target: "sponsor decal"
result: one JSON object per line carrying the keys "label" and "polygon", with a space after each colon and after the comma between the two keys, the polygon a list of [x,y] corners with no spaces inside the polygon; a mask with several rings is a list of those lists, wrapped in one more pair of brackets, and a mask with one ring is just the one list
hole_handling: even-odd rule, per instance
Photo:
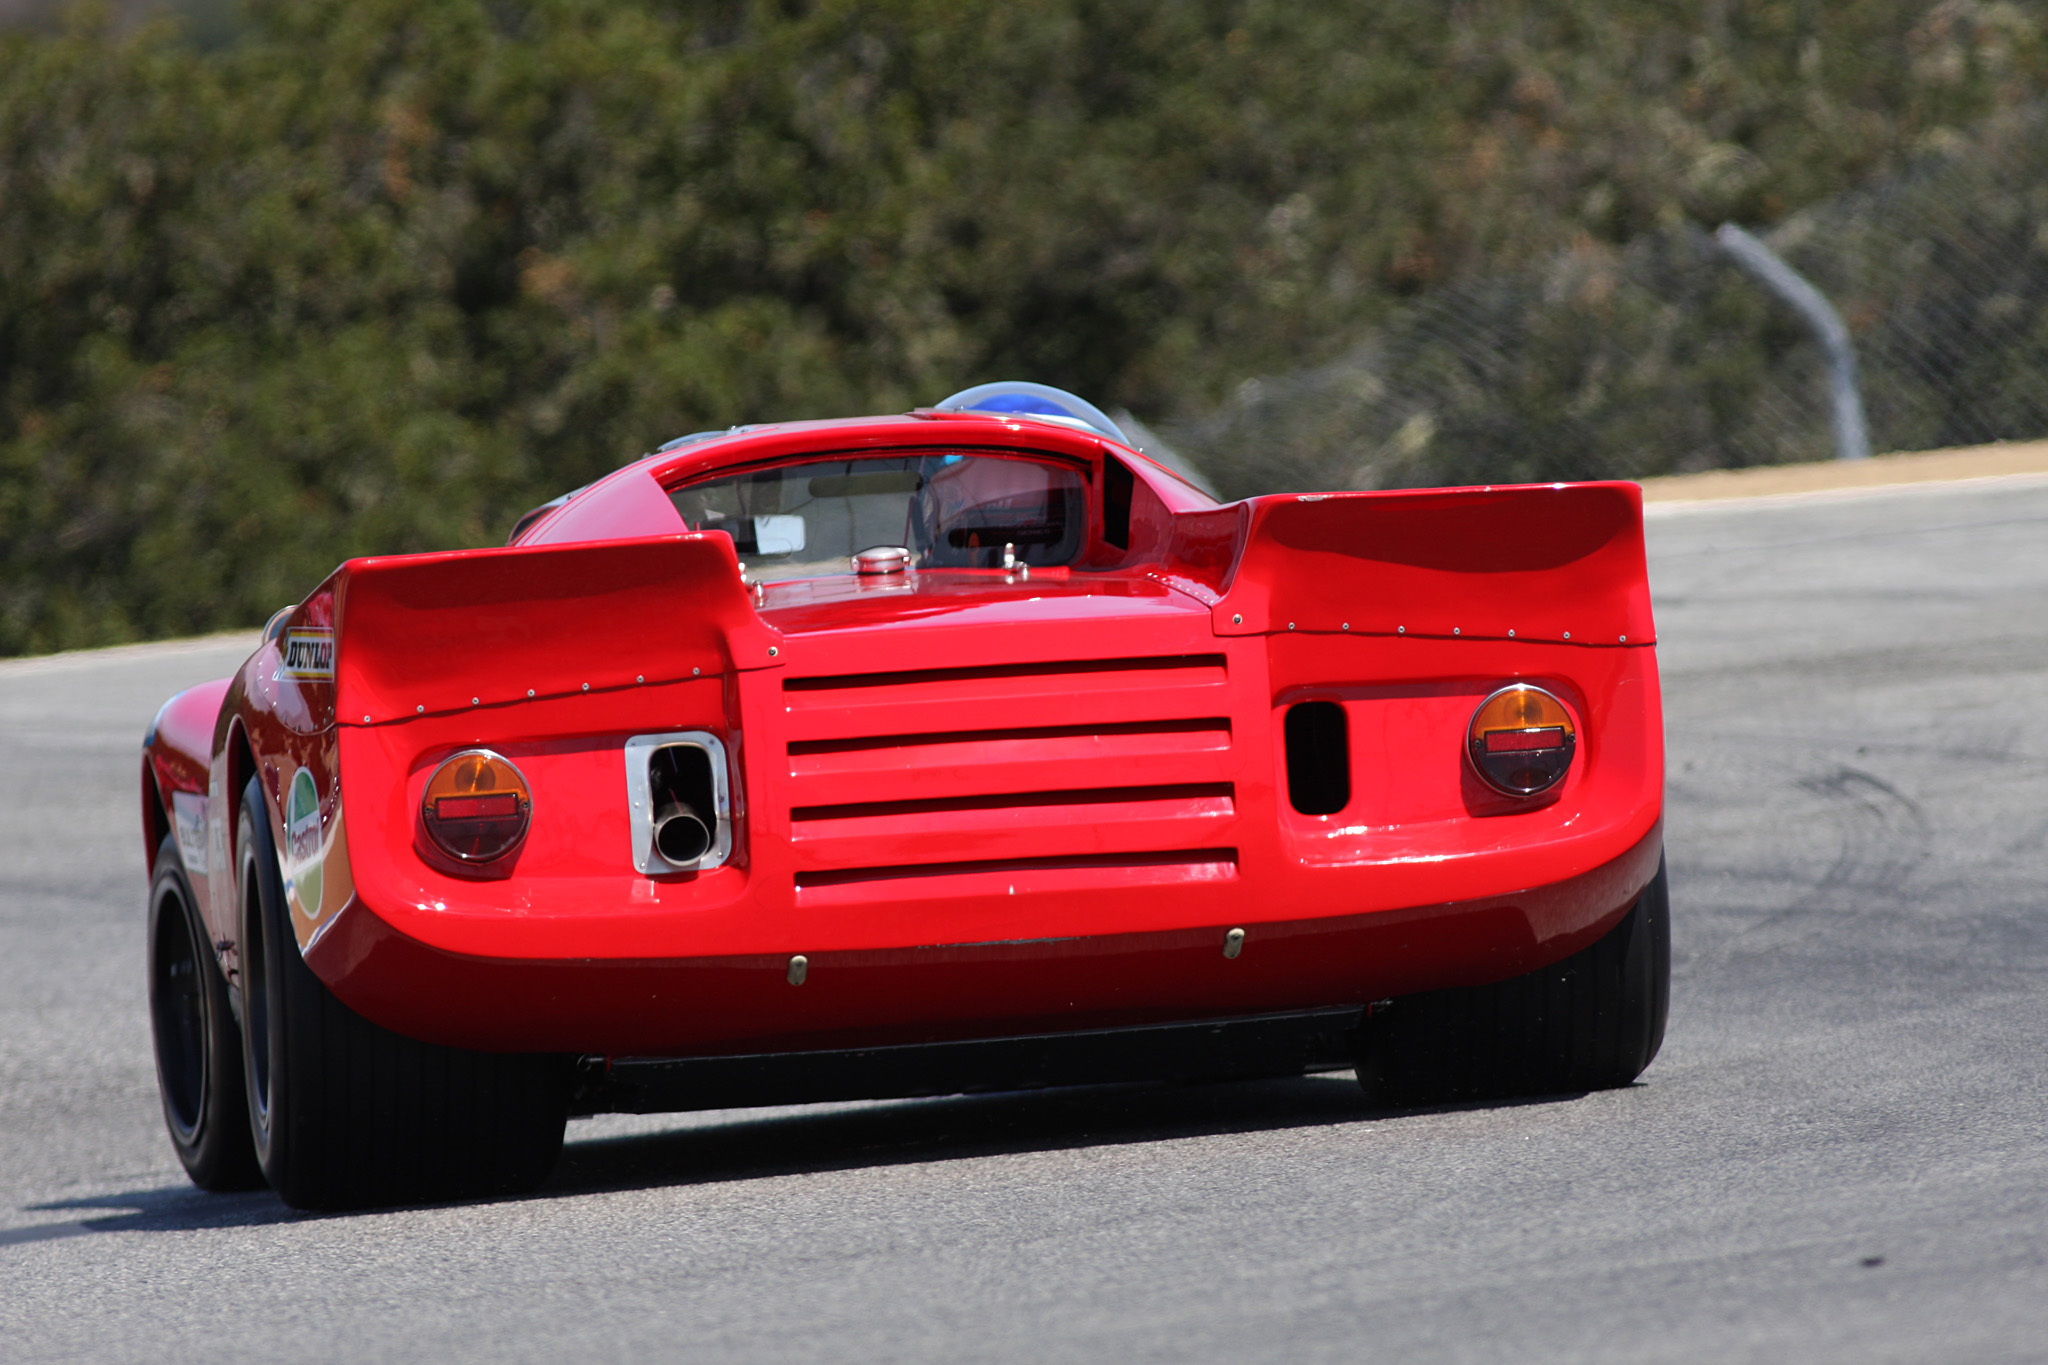
{"label": "sponsor decal", "polygon": [[333,630],[325,628],[287,629],[283,644],[283,672],[286,677],[298,679],[332,679],[334,674],[335,643]]}
{"label": "sponsor decal", "polygon": [[208,825],[209,800],[206,796],[175,790],[172,794],[172,819],[174,835],[181,859],[188,874],[203,877],[211,875],[209,860]]}
{"label": "sponsor decal", "polygon": [[338,789],[329,793],[329,814],[319,873],[321,906],[319,915],[306,914],[293,920],[294,931],[302,950],[309,950],[338,920],[353,897],[354,889],[349,859],[344,815]]}
{"label": "sponsor decal", "polygon": [[323,862],[321,842],[321,813],[316,781],[311,770],[301,767],[295,775],[288,790],[286,805],[286,858],[292,869],[286,891],[307,918],[318,919],[323,897]]}

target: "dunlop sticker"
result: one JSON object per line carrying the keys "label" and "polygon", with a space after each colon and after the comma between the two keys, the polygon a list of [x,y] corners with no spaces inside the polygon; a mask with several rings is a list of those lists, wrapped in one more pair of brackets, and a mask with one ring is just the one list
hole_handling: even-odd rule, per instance
{"label": "dunlop sticker", "polygon": [[332,679],[334,675],[335,644],[333,630],[326,628],[286,630],[283,653],[283,670],[286,677],[298,679]]}

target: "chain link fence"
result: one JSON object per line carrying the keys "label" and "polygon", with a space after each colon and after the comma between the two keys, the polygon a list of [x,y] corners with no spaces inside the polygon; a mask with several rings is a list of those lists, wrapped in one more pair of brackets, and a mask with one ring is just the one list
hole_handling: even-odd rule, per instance
{"label": "chain link fence", "polygon": [[[1467,281],[1428,293],[1337,360],[1289,375],[1251,380],[1213,414],[1161,426],[1163,434],[1229,495],[1317,488],[1380,488],[1650,475],[1829,458],[1833,452],[1825,356],[1802,319],[1733,263],[1709,230],[1683,223],[1616,249],[1587,241],[1537,271]],[[1856,345],[1873,450],[1911,450],[2048,436],[2048,112],[2031,110],[1929,151],[1909,172],[1796,213],[1762,236],[1840,310]]]}

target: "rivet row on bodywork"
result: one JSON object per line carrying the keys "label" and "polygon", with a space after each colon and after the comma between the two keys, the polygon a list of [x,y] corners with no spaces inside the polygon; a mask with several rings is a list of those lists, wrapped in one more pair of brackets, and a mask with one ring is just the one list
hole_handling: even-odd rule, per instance
{"label": "rivet row on bodywork", "polygon": [[480,699],[476,697],[472,697],[472,706],[480,705]]}
{"label": "rivet row on bodywork", "polygon": [[528,699],[531,699],[535,697],[536,693],[535,689],[529,688],[527,692]]}
{"label": "rivet row on bodywork", "polygon": [[1461,628],[1454,627],[1453,632],[1453,636],[1461,636]]}
{"label": "rivet row on bodywork", "polygon": [[1349,622],[1343,622],[1341,628],[1344,632],[1349,630]]}
{"label": "rivet row on bodywork", "polygon": [[1397,626],[1397,635],[1405,635],[1405,626]]}
{"label": "rivet row on bodywork", "polygon": [[768,653],[770,657],[777,657],[779,654],[779,648],[771,645],[768,649]]}
{"label": "rivet row on bodywork", "polygon": [[1516,633],[1511,627],[1507,632],[1507,637],[1513,639]]}
{"label": "rivet row on bodywork", "polygon": [[701,667],[693,667],[692,672],[692,676],[701,676]]}
{"label": "rivet row on bodywork", "polygon": [[644,684],[645,680],[644,675],[636,675],[636,683],[640,683]]}
{"label": "rivet row on bodywork", "polygon": [[424,714],[425,708],[423,704],[421,704],[416,706],[416,714]]}
{"label": "rivet row on bodywork", "polygon": [[788,963],[786,977],[789,985],[802,986],[807,979],[808,965],[807,957],[800,954],[791,956]]}
{"label": "rivet row on bodywork", "polygon": [[1296,623],[1290,621],[1288,624],[1288,630],[1293,631],[1296,627]]}
{"label": "rivet row on bodywork", "polygon": [[582,691],[587,692],[590,690],[590,684],[586,682],[582,684]]}
{"label": "rivet row on bodywork", "polygon": [[1245,937],[1245,931],[1241,928],[1232,928],[1225,934],[1223,946],[1223,956],[1227,959],[1236,959],[1241,953]]}
{"label": "rivet row on bodywork", "polygon": [[1565,640],[1571,640],[1571,633],[1568,631],[1564,631],[1561,637]]}
{"label": "rivet row on bodywork", "polygon": [[1625,644],[1628,637],[1624,634],[1619,636],[1619,642]]}
{"label": "rivet row on bodywork", "polygon": [[1243,625],[1243,618],[1241,614],[1234,614],[1232,618],[1232,623],[1235,625]]}

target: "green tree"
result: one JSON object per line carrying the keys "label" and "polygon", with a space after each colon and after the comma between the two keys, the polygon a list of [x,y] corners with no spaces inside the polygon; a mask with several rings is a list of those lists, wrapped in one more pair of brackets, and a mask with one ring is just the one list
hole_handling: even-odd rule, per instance
{"label": "green tree", "polygon": [[[1894,0],[1683,6],[1655,1],[1306,6],[1261,0],[1025,0],[983,7],[915,0],[671,4],[642,0],[264,0],[231,43],[194,47],[166,20],[124,34],[84,13],[61,31],[0,34],[0,653],[42,650],[256,622],[348,555],[477,544],[499,538],[521,510],[681,432],[729,423],[900,409],[993,376],[1036,378],[1169,419],[1208,411],[1246,376],[1329,360],[1418,302],[1580,246],[1604,252],[1686,220],[1769,222],[1898,167],[2041,88],[2040,6]],[[1541,328],[1557,362],[1517,400],[1533,422],[1557,420],[1596,369]],[[1255,471],[1259,452],[1235,446],[1216,456]],[[1691,383],[1683,366],[1634,393]]]}

